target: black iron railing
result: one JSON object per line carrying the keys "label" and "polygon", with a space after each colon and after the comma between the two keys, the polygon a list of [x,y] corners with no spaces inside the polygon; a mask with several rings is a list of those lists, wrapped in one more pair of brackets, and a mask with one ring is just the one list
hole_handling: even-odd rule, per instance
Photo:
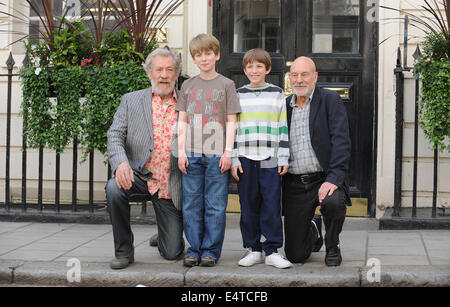
{"label": "black iron railing", "polygon": [[[403,151],[403,132],[404,116],[403,111],[404,103],[404,73],[413,69],[407,66],[406,59],[402,67],[401,52],[399,47],[397,54],[397,63],[394,72],[396,79],[396,90],[395,94],[396,98],[396,130],[395,153],[394,204],[394,208],[392,216],[396,217],[400,216],[400,211],[402,199],[402,173]],[[417,218],[417,183],[418,173],[417,169],[418,163],[418,142],[419,120],[419,107],[418,103],[419,97],[419,76],[415,76],[415,101],[414,130],[414,140],[413,149],[414,153],[413,162],[413,184],[412,203],[411,218]],[[432,205],[430,216],[432,218],[436,218],[437,206],[438,180],[438,160],[439,156],[437,146],[435,146],[433,161],[433,182]],[[417,58],[421,53],[418,45],[413,56]],[[445,208],[443,208],[443,215],[445,215]]]}

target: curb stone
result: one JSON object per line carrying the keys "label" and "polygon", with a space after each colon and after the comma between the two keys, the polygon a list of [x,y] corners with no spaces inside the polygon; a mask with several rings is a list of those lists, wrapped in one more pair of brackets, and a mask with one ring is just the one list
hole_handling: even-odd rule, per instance
{"label": "curb stone", "polygon": [[110,269],[108,263],[91,263],[83,264],[80,282],[68,282],[67,274],[70,269],[65,262],[36,262],[0,261],[0,284],[9,285],[64,286],[105,287],[134,287],[138,285],[153,287],[317,287],[403,287],[450,286],[450,266],[383,266],[380,271],[380,281],[370,282],[367,277],[371,267],[307,267],[296,265],[290,269],[282,270],[266,266],[263,270],[257,266],[248,268],[225,266],[217,266],[213,268],[204,268],[200,267],[188,268],[171,264],[152,264],[152,265],[136,263],[124,270],[116,271]]}
{"label": "curb stone", "polygon": [[355,287],[360,285],[359,268],[350,268],[346,267],[336,268],[324,267],[308,268],[296,265],[292,268],[283,270],[269,267],[262,270],[256,267],[246,268],[238,267],[234,268],[226,267],[218,267],[213,271],[199,267],[194,268],[188,271],[186,275],[186,285],[196,287],[222,287],[226,286],[233,287],[301,287],[305,286],[310,287],[316,286],[325,287],[335,286],[346,287]]}

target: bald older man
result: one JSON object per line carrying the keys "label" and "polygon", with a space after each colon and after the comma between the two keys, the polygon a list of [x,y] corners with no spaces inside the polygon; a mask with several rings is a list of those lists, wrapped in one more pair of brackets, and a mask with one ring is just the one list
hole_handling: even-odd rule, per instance
{"label": "bald older man", "polygon": [[325,238],[326,253],[325,262],[327,266],[339,266],[342,261],[339,242],[339,236],[346,216],[346,205],[351,205],[349,194],[348,174],[351,146],[347,116],[345,107],[340,97],[337,93],[317,87],[318,75],[315,64],[310,58],[300,57],[295,60],[290,71],[290,83],[294,93],[286,99],[290,144],[290,156],[288,173],[283,177],[283,207],[285,234],[285,251],[287,259],[294,263],[302,263],[306,261],[313,251],[319,251],[323,243],[321,228],[322,222],[320,216],[315,216],[316,207],[320,206],[326,231]]}

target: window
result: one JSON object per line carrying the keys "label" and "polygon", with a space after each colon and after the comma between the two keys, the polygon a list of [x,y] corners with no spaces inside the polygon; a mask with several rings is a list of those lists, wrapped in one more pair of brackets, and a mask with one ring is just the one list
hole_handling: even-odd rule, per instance
{"label": "window", "polygon": [[359,15],[360,9],[359,0],[313,0],[313,18],[312,53],[359,53]]}
{"label": "window", "polygon": [[[40,32],[44,32],[45,29],[40,21],[38,14],[30,7],[30,11],[29,34],[32,39],[37,39],[41,37]],[[59,0],[52,0],[51,2],[53,9],[53,14],[56,16],[62,16],[62,11],[63,1]],[[34,8],[38,11],[41,16],[45,16],[45,11],[41,1],[37,0],[32,0],[30,1]]]}
{"label": "window", "polygon": [[234,37],[233,52],[245,52],[250,49],[255,48],[262,48],[269,52],[280,52],[280,48],[281,42],[280,37],[281,7],[280,0],[236,0],[234,3]]}
{"label": "window", "polygon": [[[53,16],[57,17],[61,17],[67,9],[66,18],[83,18],[85,21],[85,26],[88,28],[93,28],[93,23],[91,14],[87,10],[86,6],[81,5],[81,0],[51,0],[53,11]],[[45,31],[45,30],[36,12],[30,7],[30,18],[29,31],[30,37],[36,39],[40,37],[39,31]],[[111,29],[117,24],[111,13],[109,14],[105,21],[105,30]],[[97,5],[96,7],[97,0],[86,0],[85,3],[90,9],[93,15],[97,17]],[[43,16],[46,14],[41,0],[31,0],[32,4],[39,12]],[[55,18],[55,23],[57,26],[58,22]]]}

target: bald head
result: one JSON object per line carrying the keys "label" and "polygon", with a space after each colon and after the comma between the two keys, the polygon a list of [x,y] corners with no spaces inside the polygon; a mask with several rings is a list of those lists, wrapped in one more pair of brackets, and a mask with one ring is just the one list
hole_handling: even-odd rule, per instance
{"label": "bald head", "polygon": [[294,66],[301,66],[307,69],[313,73],[317,72],[316,71],[316,66],[314,62],[311,58],[304,56],[300,56],[302,57],[298,57],[293,63],[291,67],[291,73]]}
{"label": "bald head", "polygon": [[305,57],[298,57],[293,63],[290,70],[290,81],[291,87],[296,96],[299,97],[308,98],[313,92],[317,82],[318,75],[315,64],[311,58]]}

